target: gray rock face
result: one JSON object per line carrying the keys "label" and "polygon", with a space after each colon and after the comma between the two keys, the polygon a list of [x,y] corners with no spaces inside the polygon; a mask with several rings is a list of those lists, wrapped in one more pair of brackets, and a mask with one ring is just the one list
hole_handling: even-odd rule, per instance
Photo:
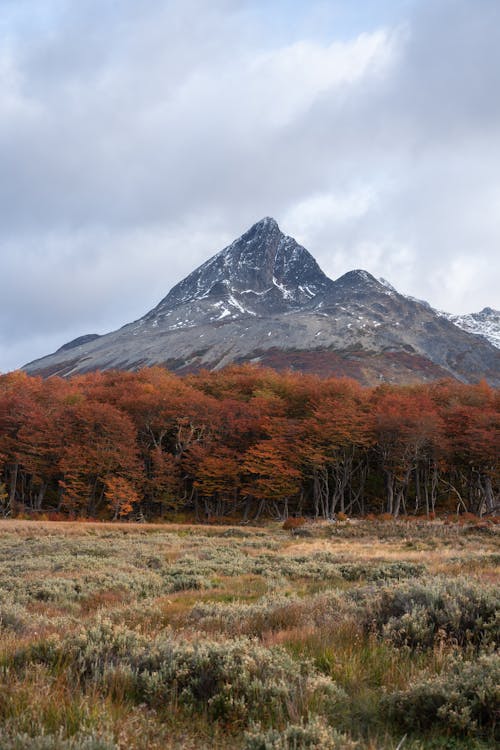
{"label": "gray rock face", "polygon": [[379,281],[364,270],[351,271],[333,282],[324,274],[310,253],[292,238],[283,234],[273,219],[265,218],[175,286],[161,302],[141,319],[105,336],[82,337],[62,347],[56,353],[30,363],[23,368],[29,373],[66,375],[99,369],[136,369],[142,366],[160,364],[180,373],[202,368],[217,369],[233,362],[259,362],[279,368],[287,367],[324,374],[349,375],[367,384],[381,381],[408,382],[453,376],[467,383],[483,379],[500,386],[500,352],[482,337],[461,329],[426,304],[399,294],[388,282]]}
{"label": "gray rock face", "polygon": [[299,309],[320,293],[325,293],[332,283],[321,270],[312,255],[292,238],[284,235],[273,218],[266,218],[255,225],[236,241],[210,259],[173,288],[157,307],[145,316],[146,320],[171,330],[193,324],[239,318],[243,315],[260,316],[287,312]]}

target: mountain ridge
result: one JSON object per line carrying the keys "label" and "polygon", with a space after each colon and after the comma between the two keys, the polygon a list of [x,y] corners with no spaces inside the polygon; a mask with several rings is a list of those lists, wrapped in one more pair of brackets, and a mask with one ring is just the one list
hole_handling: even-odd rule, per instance
{"label": "mountain ridge", "polygon": [[441,311],[436,311],[441,315],[460,328],[475,335],[485,337],[495,348],[500,348],[500,311],[490,307],[484,307],[481,311],[477,312],[462,314],[453,314]]}
{"label": "mountain ridge", "polygon": [[482,337],[462,329],[425,303],[402,295],[384,280],[379,280],[363,269],[351,270],[334,281],[326,276],[308,250],[282,232],[274,219],[267,217],[255,224],[238,239],[214,255],[172,288],[158,304],[141,318],[109,334],[80,337],[60,348],[57,352],[27,364],[24,369],[31,374],[66,375],[98,369],[136,369],[142,366],[160,364],[178,372],[188,372],[202,368],[217,369],[233,362],[259,362],[280,368],[287,367],[336,375],[348,374],[363,382],[413,382],[451,376],[469,383],[485,377],[491,384],[500,385],[500,352]]}

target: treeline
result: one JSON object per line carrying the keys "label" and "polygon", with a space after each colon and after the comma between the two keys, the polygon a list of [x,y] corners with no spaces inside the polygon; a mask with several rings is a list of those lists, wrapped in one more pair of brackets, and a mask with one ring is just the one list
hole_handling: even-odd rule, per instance
{"label": "treeline", "polygon": [[195,513],[199,520],[230,515],[249,521],[265,514],[283,518],[293,514],[332,518],[340,512],[350,515],[370,513],[423,514],[446,511],[492,514],[498,509],[500,394],[486,384],[463,385],[451,380],[425,385],[363,387],[347,379],[330,379],[242,366],[180,378],[159,367],[133,372],[92,373],[67,380],[32,378],[21,372],[0,376],[0,513],[4,516],[57,512],[73,517],[153,519],[181,511]]}

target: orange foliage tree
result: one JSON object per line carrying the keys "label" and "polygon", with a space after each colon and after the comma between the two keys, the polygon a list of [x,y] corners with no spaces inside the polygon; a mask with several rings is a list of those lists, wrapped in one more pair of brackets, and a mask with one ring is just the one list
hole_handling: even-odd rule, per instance
{"label": "orange foliage tree", "polygon": [[194,511],[199,519],[238,513],[246,520],[265,512],[281,517],[300,513],[333,518],[339,513],[355,514],[384,509],[393,515],[455,509],[485,515],[499,512],[500,394],[485,383],[465,385],[450,380],[424,385],[401,387],[385,385],[370,389],[346,379],[328,379],[243,365],[181,378],[158,367],[132,372],[90,373],[65,380],[33,378],[21,372],[0,376],[0,515],[55,510],[72,515],[126,518],[135,513],[151,518],[182,508]]}

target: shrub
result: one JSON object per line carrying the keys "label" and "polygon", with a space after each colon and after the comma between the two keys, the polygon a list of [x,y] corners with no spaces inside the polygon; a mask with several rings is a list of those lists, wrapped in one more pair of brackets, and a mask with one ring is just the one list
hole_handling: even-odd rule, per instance
{"label": "shrub", "polygon": [[189,616],[189,621],[199,627],[214,632],[224,632],[233,635],[239,635],[243,634],[256,637],[268,632],[296,626],[302,623],[306,617],[310,616],[300,598],[274,597],[265,597],[254,603],[227,603],[209,602],[196,604],[192,609]]}
{"label": "shrub", "polygon": [[402,561],[396,562],[384,562],[375,564],[371,563],[349,563],[338,565],[339,574],[346,580],[353,581],[364,579],[371,581],[397,579],[410,577],[414,578],[422,576],[426,569],[423,564],[414,563]]}
{"label": "shrub", "polygon": [[405,691],[396,692],[383,699],[382,707],[390,719],[410,730],[429,729],[436,725],[459,735],[475,736],[490,735],[500,740],[500,728],[498,724],[500,700],[500,658],[498,654],[482,655],[476,662],[464,662],[458,659],[447,672],[419,683]]}
{"label": "shrub", "polygon": [[396,520],[394,516],[390,513],[384,512],[385,513],[380,513],[377,517],[378,522],[379,521],[386,522],[392,522]]}
{"label": "shrub", "polygon": [[246,734],[244,750],[352,750],[358,745],[329,727],[320,718],[312,718],[309,722],[303,725],[290,724],[283,732],[273,729],[263,732],[258,727]]}
{"label": "shrub", "polygon": [[60,734],[56,735],[50,734],[47,735],[43,734],[34,737],[24,733],[16,733],[0,728],[0,747],[4,750],[118,750],[117,746],[110,738],[100,737],[94,734],[78,734],[71,738],[66,739]]}
{"label": "shrub", "polygon": [[290,719],[293,715],[306,716],[310,705],[327,708],[345,695],[330,680],[315,674],[310,665],[299,664],[283,651],[265,649],[251,642],[242,640],[230,642],[201,642],[184,646],[169,644],[169,653],[162,654],[162,659],[156,670],[151,670],[149,665],[139,671],[137,685],[140,700],[156,708],[169,703],[174,698],[178,705],[195,712],[205,711],[210,719],[246,725],[249,720],[277,721]]}
{"label": "shrub", "polygon": [[290,517],[285,520],[282,528],[285,530],[293,530],[303,526],[307,523],[306,519],[302,517]]}
{"label": "shrub", "polygon": [[344,610],[342,596],[333,591],[306,598],[279,596],[267,596],[253,603],[239,603],[201,602],[193,606],[189,614],[189,622],[198,628],[214,632],[222,632],[233,635],[244,635],[258,637],[270,631],[277,631],[303,625],[323,626],[334,622]]}
{"label": "shrub", "polygon": [[111,694],[117,690],[134,701],[158,708],[176,705],[190,712],[204,712],[212,719],[245,724],[250,720],[288,720],[292,715],[305,716],[311,706],[330,708],[345,695],[331,680],[316,673],[310,662],[299,662],[280,649],[266,649],[254,642],[244,639],[223,642],[203,641],[179,643],[165,636],[152,640],[120,626],[116,626],[107,620],[101,620],[95,626],[62,640],[52,638],[19,654],[17,661],[18,667],[36,661],[71,671],[81,684],[95,683]]}
{"label": "shrub", "polygon": [[0,602],[0,632],[3,630],[9,630],[19,634],[25,632],[29,627],[29,625],[33,618],[28,613],[20,604],[13,602]]}
{"label": "shrub", "polygon": [[361,592],[353,592],[352,597],[360,603],[361,619],[365,632],[375,631],[396,645],[403,645],[413,648],[431,648],[439,639],[445,639],[461,647],[471,645],[478,649],[481,645],[494,644],[498,636],[500,620],[500,601],[498,589],[462,580],[449,582],[439,579],[429,584],[408,582],[392,587],[385,587],[379,590],[365,590]]}

